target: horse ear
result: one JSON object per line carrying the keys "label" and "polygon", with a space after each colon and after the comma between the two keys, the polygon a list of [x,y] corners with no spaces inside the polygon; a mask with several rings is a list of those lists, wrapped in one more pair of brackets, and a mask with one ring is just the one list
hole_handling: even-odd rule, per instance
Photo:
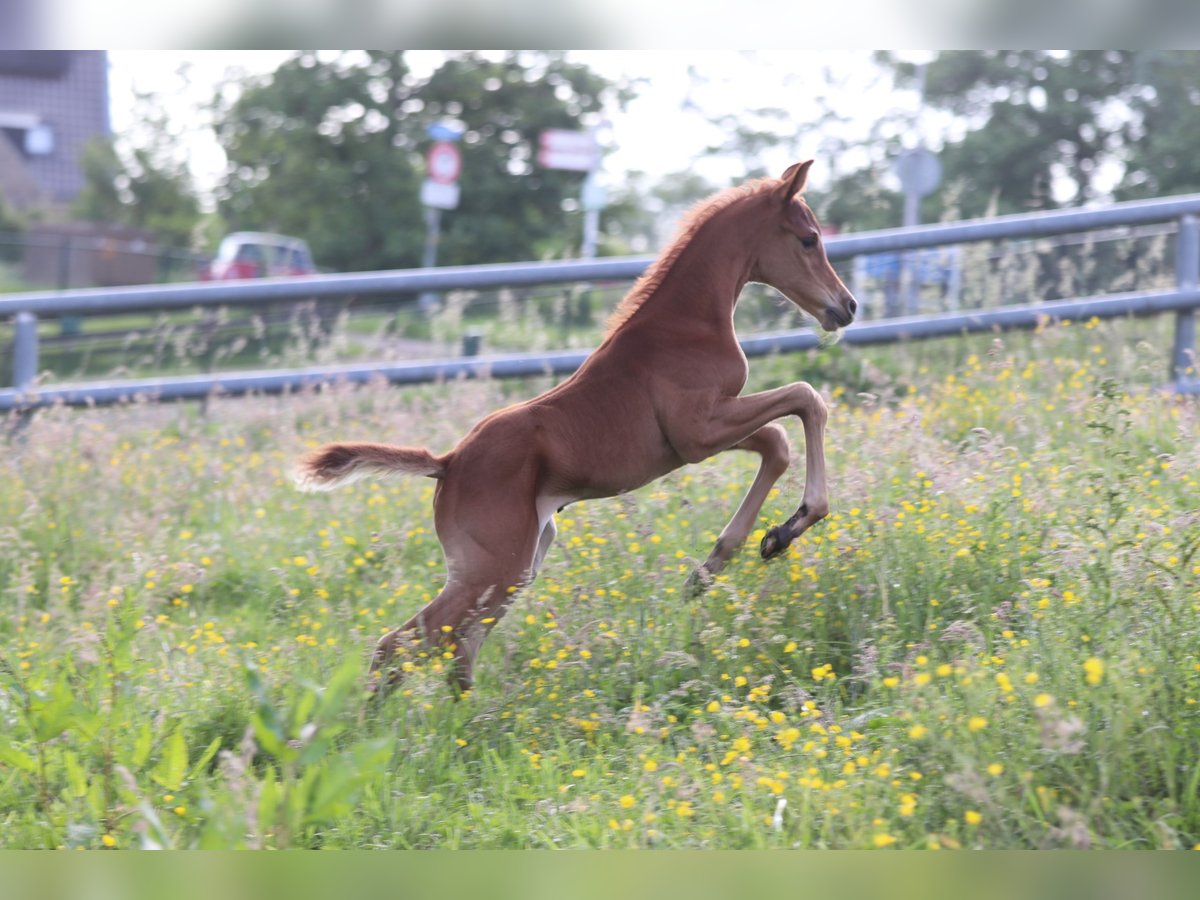
{"label": "horse ear", "polygon": [[815,160],[810,160],[794,164],[786,170],[780,180],[779,195],[785,205],[791,202],[795,195],[804,189],[807,181],[807,173]]}

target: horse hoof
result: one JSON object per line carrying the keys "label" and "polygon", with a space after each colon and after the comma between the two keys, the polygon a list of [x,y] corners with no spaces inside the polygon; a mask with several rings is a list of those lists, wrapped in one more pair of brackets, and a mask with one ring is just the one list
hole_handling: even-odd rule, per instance
{"label": "horse hoof", "polygon": [[763,538],[760,544],[760,555],[765,560],[771,559],[786,550],[791,541],[791,536],[786,526],[778,525],[771,528]]}
{"label": "horse hoof", "polygon": [[713,579],[713,574],[707,567],[702,565],[691,572],[685,583],[684,589],[687,594],[694,597],[703,593],[712,585]]}

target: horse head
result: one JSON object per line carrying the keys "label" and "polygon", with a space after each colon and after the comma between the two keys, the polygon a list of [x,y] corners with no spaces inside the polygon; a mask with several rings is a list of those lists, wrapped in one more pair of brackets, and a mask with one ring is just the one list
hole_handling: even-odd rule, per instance
{"label": "horse head", "polygon": [[775,186],[763,192],[762,199],[769,207],[767,227],[763,229],[757,256],[751,272],[751,280],[764,283],[778,290],[793,303],[814,317],[826,331],[835,331],[853,322],[858,303],[830,264],[823,245],[820,225],[812,211],[800,195],[813,160],[790,166]]}

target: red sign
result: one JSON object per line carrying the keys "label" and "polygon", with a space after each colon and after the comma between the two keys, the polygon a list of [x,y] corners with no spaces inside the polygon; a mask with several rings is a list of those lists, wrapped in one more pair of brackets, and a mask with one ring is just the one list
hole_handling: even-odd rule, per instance
{"label": "red sign", "polygon": [[440,184],[453,184],[458,178],[461,172],[461,154],[455,143],[448,141],[437,141],[431,147],[427,155],[427,173],[430,180]]}
{"label": "red sign", "polygon": [[589,132],[560,129],[544,129],[539,136],[539,142],[542,149],[553,152],[572,154],[583,154],[595,152],[597,148],[597,143],[593,135]]}
{"label": "red sign", "polygon": [[580,171],[591,171],[599,167],[601,155],[599,146],[594,135],[590,132],[574,131],[563,129],[544,129],[539,136],[539,147],[538,160],[540,165],[546,168]]}

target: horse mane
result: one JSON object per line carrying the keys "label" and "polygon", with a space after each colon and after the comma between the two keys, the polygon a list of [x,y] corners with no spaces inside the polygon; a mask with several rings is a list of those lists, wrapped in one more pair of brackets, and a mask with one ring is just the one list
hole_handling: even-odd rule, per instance
{"label": "horse mane", "polygon": [[658,288],[687,245],[691,242],[701,227],[721,211],[741,200],[778,183],[778,179],[762,178],[722,190],[714,195],[695,203],[682,216],[673,239],[637,281],[618,305],[608,320],[606,334],[612,334],[632,316]]}

